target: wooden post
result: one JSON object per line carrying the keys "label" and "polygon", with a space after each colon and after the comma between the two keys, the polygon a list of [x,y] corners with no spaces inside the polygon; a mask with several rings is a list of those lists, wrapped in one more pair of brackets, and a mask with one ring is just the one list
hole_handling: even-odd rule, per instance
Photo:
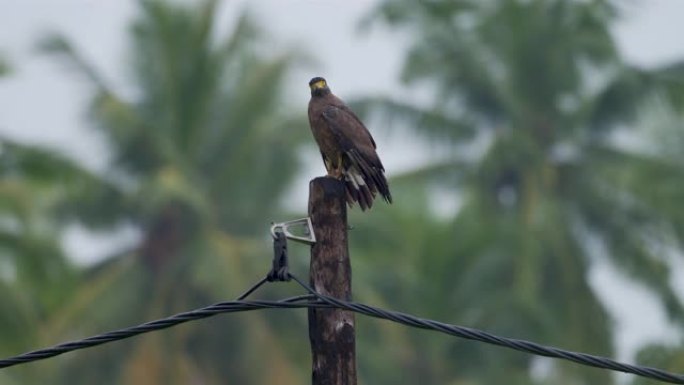
{"label": "wooden post", "polygon": [[[343,183],[331,177],[322,177],[311,180],[310,185],[309,206],[308,210],[314,229],[317,242],[311,247],[310,281],[312,287],[319,293],[345,300],[351,300],[351,268],[348,249],[347,230],[346,191]],[[308,309],[310,339],[313,363],[312,368],[312,385],[357,385],[355,357],[355,324],[353,312],[334,309]]]}

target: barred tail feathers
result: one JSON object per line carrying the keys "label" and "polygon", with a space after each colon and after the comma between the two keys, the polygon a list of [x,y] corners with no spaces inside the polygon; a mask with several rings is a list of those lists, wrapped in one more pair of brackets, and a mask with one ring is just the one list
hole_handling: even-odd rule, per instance
{"label": "barred tail feathers", "polygon": [[347,153],[351,164],[347,171],[351,171],[359,176],[358,180],[364,181],[372,195],[374,197],[378,191],[380,194],[387,203],[392,203],[392,199],[388,184],[384,174],[384,168],[378,159],[376,163],[369,161],[356,150],[352,150]]}
{"label": "barred tail feathers", "polygon": [[345,183],[347,194],[347,199],[351,208],[354,202],[358,202],[361,209],[364,211],[371,208],[375,194],[367,185],[362,175],[353,167],[345,172]]}

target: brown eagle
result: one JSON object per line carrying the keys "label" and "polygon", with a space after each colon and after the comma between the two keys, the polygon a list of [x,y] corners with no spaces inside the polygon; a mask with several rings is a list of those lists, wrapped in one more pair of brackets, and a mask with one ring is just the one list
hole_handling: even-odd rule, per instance
{"label": "brown eagle", "polygon": [[379,192],[386,202],[391,203],[392,199],[384,172],[384,168],[376,152],[376,144],[370,133],[361,121],[342,100],[332,94],[325,79],[321,77],[315,77],[309,82],[311,97],[308,108],[308,114],[311,130],[320,150],[328,175],[344,181],[346,188],[347,200],[350,206],[357,201],[363,211],[371,207],[376,194]]}

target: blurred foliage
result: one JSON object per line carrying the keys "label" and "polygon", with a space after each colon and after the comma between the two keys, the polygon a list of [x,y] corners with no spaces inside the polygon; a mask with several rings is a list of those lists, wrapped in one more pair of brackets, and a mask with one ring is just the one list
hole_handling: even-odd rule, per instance
{"label": "blurred foliage", "polygon": [[[111,163],[102,176],[83,172],[55,207],[56,217],[64,223],[76,221],[100,232],[124,225],[138,230],[141,242],[89,268],[68,304],[52,315],[48,325],[55,342],[65,336],[84,335],[146,321],[234,296],[266,272],[269,246],[257,237],[277,214],[279,199],[297,169],[296,151],[300,139],[308,135],[303,114],[291,115],[283,97],[283,79],[299,54],[287,52],[265,55],[263,36],[247,15],[240,16],[228,36],[217,36],[215,21],[217,1],[209,0],[189,6],[154,0],[141,0],[140,14],[130,28],[130,80],[125,93],[114,87],[64,36],[52,35],[40,41],[41,50],[67,63],[92,83],[94,94],[90,108],[90,120],[111,147]],[[305,335],[305,320],[295,314],[272,317],[265,313],[233,317],[229,322],[209,322],[181,327],[152,336],[73,355],[60,362],[60,371],[51,375],[48,383],[151,384],[221,383],[226,379],[243,384],[271,382],[286,384],[302,382],[306,360],[290,353],[269,325],[284,320],[293,326],[282,337],[297,333]],[[65,165],[42,162],[40,150],[18,146],[11,154],[27,154],[26,167],[47,177],[60,178]],[[276,371],[253,371],[256,358],[280,369]],[[25,373],[16,370],[18,382],[26,381]]]}
{"label": "blurred foliage", "polygon": [[[683,306],[669,282],[669,267],[659,245],[679,248],[684,210],[677,202],[684,198],[684,168],[663,157],[625,148],[616,139],[616,134],[635,135],[635,123],[647,101],[660,97],[675,105],[684,93],[679,63],[650,70],[630,66],[621,59],[609,29],[619,13],[610,3],[601,1],[531,0],[418,2],[408,0],[383,2],[372,17],[411,34],[416,44],[409,50],[402,77],[407,84],[433,92],[433,101],[419,104],[389,97],[360,100],[363,110],[401,127],[412,127],[429,142],[450,147],[449,155],[394,178],[393,188],[398,206],[364,219],[357,233],[373,232],[369,240],[355,238],[357,254],[366,254],[365,282],[372,282],[391,305],[450,322],[474,326],[506,335],[603,355],[613,355],[610,319],[588,282],[592,259],[606,256],[620,270],[658,294],[672,319],[684,324]],[[402,361],[403,374],[376,371],[372,383],[394,383],[409,375],[413,382],[444,383],[611,383],[609,373],[554,361],[547,373],[534,375],[531,369],[536,359],[466,342],[407,337],[394,359]],[[424,189],[422,211],[429,211],[436,196],[458,207],[455,214],[442,213],[441,222],[430,215],[396,217],[404,201],[420,207],[419,189]],[[395,338],[374,330],[368,348],[396,345]],[[387,237],[378,242],[377,228],[387,229]],[[394,282],[385,288],[377,282]],[[443,363],[448,356],[455,364]],[[375,241],[384,247],[371,247]]]}
{"label": "blurred foliage", "polygon": [[[621,59],[609,30],[620,14],[609,1],[523,0],[483,1],[467,0],[383,1],[369,19],[410,33],[415,43],[408,52],[402,77],[406,83],[433,96],[428,104],[387,97],[366,99],[357,104],[359,111],[401,125],[401,132],[448,149],[446,156],[391,178],[395,205],[379,205],[370,213],[350,213],[355,300],[565,348],[613,357],[612,324],[588,279],[593,259],[602,257],[658,295],[672,320],[684,325],[683,305],[671,287],[664,249],[680,251],[684,232],[684,163],[681,155],[682,63],[647,70],[628,65]],[[51,35],[39,42],[42,51],[68,64],[94,87],[89,110],[90,121],[111,147],[108,170],[93,174],[56,152],[4,140],[0,156],[0,284],[10,294],[0,299],[3,355],[135,324],[235,296],[265,273],[270,246],[263,237],[264,225],[284,214],[279,201],[298,169],[296,154],[302,140],[311,143],[303,114],[291,114],[282,83],[301,53],[266,51],[264,33],[244,14],[227,36],[218,36],[215,17],[218,0],[205,0],[187,5],[159,0],[140,0],[140,13],[130,28],[129,83],[116,87],[61,35]],[[181,383],[299,384],[308,382],[310,366],[305,312],[254,312],[198,322],[50,360],[0,372],[0,383],[176,384]],[[610,373],[572,364],[547,361],[485,345],[440,336],[379,321],[357,318],[360,383],[506,384],[610,384]],[[101,232],[128,225],[139,233],[139,242],[86,269],[78,277],[59,246],[64,227],[73,222]],[[640,361],[680,372],[681,352],[676,348],[650,346],[639,354]],[[669,128],[655,132],[636,128],[650,125],[643,117],[658,102],[668,106]],[[265,289],[265,297],[289,295],[293,285]],[[637,137],[638,146],[624,146],[618,136]],[[292,245],[291,254],[305,255],[306,247]]]}
{"label": "blurred foliage", "polygon": [[[4,294],[0,297],[0,328],[3,342],[0,348],[0,354],[7,356],[15,354],[31,346],[43,346],[50,337],[44,327],[46,321],[66,303],[76,284],[76,271],[66,257],[60,244],[61,227],[54,214],[65,191],[69,189],[75,173],[79,172],[68,160],[50,151],[27,148],[3,138],[0,142],[0,286]],[[22,378],[31,382],[43,377],[26,368],[21,368]],[[2,373],[0,381],[10,383],[3,378],[6,373]],[[56,365],[46,365],[52,368]]]}
{"label": "blurred foliage", "polygon": [[[646,346],[640,350],[637,356],[637,362],[642,365],[660,368],[675,373],[684,373],[684,343],[680,340],[678,346],[661,346],[654,344]],[[636,385],[645,385],[659,383],[655,381],[643,379],[639,379],[632,382]]]}
{"label": "blurred foliage", "polygon": [[5,75],[10,71],[10,67],[8,62],[2,57],[0,55],[0,76],[4,76]]}

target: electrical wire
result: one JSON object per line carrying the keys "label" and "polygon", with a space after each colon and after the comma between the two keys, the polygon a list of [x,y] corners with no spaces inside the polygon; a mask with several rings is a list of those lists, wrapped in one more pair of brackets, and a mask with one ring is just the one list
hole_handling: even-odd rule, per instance
{"label": "electrical wire", "polygon": [[222,313],[230,313],[264,309],[333,308],[345,310],[418,328],[436,331],[457,337],[500,346],[532,354],[553,358],[565,359],[583,365],[628,373],[669,383],[684,384],[684,376],[649,367],[622,363],[608,358],[564,350],[559,348],[546,346],[523,340],[501,337],[479,330],[422,318],[399,312],[381,309],[360,303],[343,301],[318,293],[294,275],[288,274],[288,278],[293,279],[309,293],[276,301],[245,301],[244,299],[264,284],[268,278],[263,279],[249,289],[235,301],[222,302],[199,309],[177,314],[170,317],[145,323],[135,326],[109,332],[72,342],[63,343],[50,348],[38,350],[0,360],[0,368],[4,368],[56,356],[67,352],[86,348],[131,337],[137,335],[174,326],[182,323],[201,319]]}
{"label": "electrical wire", "polygon": [[564,350],[559,348],[547,346],[524,340],[501,337],[481,330],[443,323],[438,321],[420,318],[400,312],[385,310],[358,303],[339,300],[335,298],[319,294],[295,276],[289,275],[292,279],[322,302],[328,304],[332,307],[351,311],[368,316],[387,320],[413,327],[441,332],[453,336],[500,346],[523,352],[546,357],[568,360],[582,365],[628,373],[648,378],[676,384],[684,384],[684,375],[673,374],[666,371],[650,367],[623,363],[604,357]]}
{"label": "electrical wire", "polygon": [[[141,334],[174,326],[183,323],[213,316],[222,313],[244,311],[274,307],[277,303],[269,303],[269,301],[242,301],[249,295],[267,282],[267,278],[263,278],[238,297],[237,301],[217,303],[203,308],[177,314],[166,318],[148,322],[135,326],[108,332],[76,341],[62,343],[52,347],[26,353],[6,359],[0,360],[0,369],[20,364],[53,357],[71,351],[88,348],[106,343],[128,338]],[[278,306],[295,308],[307,306],[293,304],[290,299],[286,299]]]}

